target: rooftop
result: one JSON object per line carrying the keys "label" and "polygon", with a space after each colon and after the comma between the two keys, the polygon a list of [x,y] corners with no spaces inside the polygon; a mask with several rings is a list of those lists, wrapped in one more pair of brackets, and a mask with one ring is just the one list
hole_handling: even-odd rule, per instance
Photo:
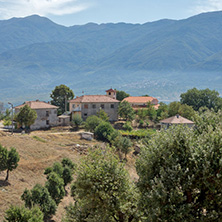
{"label": "rooftop", "polygon": [[118,102],[119,104],[119,101],[108,96],[104,95],[84,95],[82,96],[81,96],[71,100],[68,101],[71,103],[77,102],[82,103],[116,103]]}
{"label": "rooftop", "polygon": [[172,117],[171,117],[163,120],[159,122],[161,123],[176,124],[193,124],[195,123],[179,115],[177,115]]}
{"label": "rooftop", "polygon": [[58,109],[58,107],[42,101],[37,100],[35,101],[28,101],[24,102],[24,104],[14,107],[17,109],[19,109],[25,106],[26,105],[27,105],[32,109]]}
{"label": "rooftop", "polygon": [[122,101],[126,101],[130,103],[145,103],[152,102],[153,100],[157,101],[158,104],[158,100],[157,99],[153,97],[139,96],[129,96],[131,97],[123,98],[125,99]]}

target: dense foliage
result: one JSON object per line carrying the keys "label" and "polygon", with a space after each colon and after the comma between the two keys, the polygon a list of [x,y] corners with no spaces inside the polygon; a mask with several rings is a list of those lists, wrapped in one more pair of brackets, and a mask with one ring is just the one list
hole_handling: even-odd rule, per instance
{"label": "dense foliage", "polygon": [[28,128],[33,124],[34,124],[35,121],[37,117],[37,115],[36,111],[31,109],[28,105],[26,105],[22,107],[19,112],[15,117],[15,119],[19,124],[21,126],[26,126],[24,127]]}
{"label": "dense foliage", "polygon": [[128,174],[123,165],[113,153],[108,148],[104,150],[99,149],[95,150],[82,160],[77,173],[77,177],[72,187],[72,194],[76,203],[69,206],[67,210],[66,221],[70,222],[79,221],[88,221],[92,222],[103,221],[117,221],[121,222],[132,221],[137,221],[136,201],[137,197],[136,191],[136,187],[130,182]]}
{"label": "dense foliage", "polygon": [[[52,92],[50,96],[52,99],[51,104],[59,107],[58,110],[58,115],[60,115],[64,113],[66,109],[65,106],[66,101],[70,100],[74,98],[74,94],[72,90],[68,87],[65,85],[61,84],[61,85],[55,87],[55,88]],[[68,106],[67,107],[68,109]]]}
{"label": "dense foliage", "polygon": [[25,189],[25,190],[21,197],[22,200],[25,201],[25,206],[31,209],[34,205],[38,205],[43,213],[45,218],[51,217],[51,216],[55,214],[57,206],[56,207],[56,203],[52,198],[47,188],[39,184],[36,184],[31,190]]}
{"label": "dense foliage", "polygon": [[17,168],[18,164],[18,163],[20,159],[19,155],[15,148],[11,148],[8,152],[7,148],[3,147],[0,143],[0,171],[6,171],[7,172],[5,180],[7,181],[9,177],[9,172]]}
{"label": "dense foliage", "polygon": [[6,212],[5,221],[10,222],[43,222],[43,214],[37,206],[34,207],[30,209],[23,207],[25,206],[18,207],[20,206],[10,206],[10,207]]}
{"label": "dense foliage", "polygon": [[212,108],[217,111],[217,110],[222,108],[222,99],[220,96],[219,98],[219,93],[217,91],[208,89],[199,90],[195,88],[189,90],[185,93],[181,94],[181,102],[182,104],[186,104],[192,106],[195,111],[199,110],[199,108],[204,107],[206,107],[210,109]]}
{"label": "dense foliage", "polygon": [[87,118],[85,122],[85,129],[91,132],[94,132],[96,128],[102,121],[98,116],[93,115],[88,117]]}
{"label": "dense foliage", "polygon": [[119,104],[118,113],[120,117],[126,120],[131,121],[134,119],[135,113],[132,107],[129,102],[125,101],[124,101]]}
{"label": "dense foliage", "polygon": [[129,97],[130,95],[124,91],[119,90],[121,91],[117,90],[116,93],[116,99],[120,101],[121,101],[125,98]]}
{"label": "dense foliage", "polygon": [[[145,221],[176,221],[180,220],[187,221],[219,221],[222,215],[221,194],[222,196],[222,179],[221,173],[222,168],[221,164],[222,154],[222,132],[221,125],[222,119],[217,119],[217,114],[212,112],[208,113],[201,113],[197,129],[190,129],[182,126],[178,127],[173,127],[170,129],[157,134],[148,144],[143,150],[136,164],[137,172],[139,176],[138,186],[141,193],[140,202],[140,210],[143,212]],[[205,117],[208,119],[210,115],[211,121],[204,122]]]}

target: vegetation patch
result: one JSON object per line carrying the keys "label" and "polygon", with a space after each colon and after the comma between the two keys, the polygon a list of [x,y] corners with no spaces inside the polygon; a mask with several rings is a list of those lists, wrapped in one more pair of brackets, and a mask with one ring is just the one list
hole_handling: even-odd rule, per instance
{"label": "vegetation patch", "polygon": [[41,142],[46,143],[46,140],[43,139],[37,136],[32,136],[32,138],[36,140]]}
{"label": "vegetation patch", "polygon": [[119,132],[120,132],[122,136],[128,136],[132,138],[143,138],[148,137],[156,133],[156,130],[154,129],[140,129],[138,130],[127,131],[119,130]]}

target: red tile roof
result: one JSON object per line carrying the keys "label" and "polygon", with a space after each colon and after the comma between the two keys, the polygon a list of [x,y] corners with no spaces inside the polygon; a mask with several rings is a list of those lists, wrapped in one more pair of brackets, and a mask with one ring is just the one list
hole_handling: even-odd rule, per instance
{"label": "red tile roof", "polygon": [[158,100],[156,98],[152,97],[137,96],[133,97],[133,96],[125,98],[124,99],[123,101],[126,101],[130,103],[146,103],[150,102],[155,101],[158,103]]}
{"label": "red tile roof", "polygon": [[15,109],[19,109],[25,106],[26,105],[27,105],[32,109],[58,109],[58,107],[45,102],[36,100],[37,101],[27,101],[23,104],[15,107]]}
{"label": "red tile roof", "polygon": [[115,92],[117,91],[111,88],[108,90],[105,91],[108,92]]}
{"label": "red tile roof", "polygon": [[104,95],[85,95],[81,96],[71,100],[68,101],[71,103],[77,103],[75,102],[82,103],[116,103],[118,102],[119,104],[119,101],[108,96]]}
{"label": "red tile roof", "polygon": [[181,116],[177,115],[172,117],[171,117],[163,120],[159,122],[162,123],[177,124],[193,124],[195,123]]}

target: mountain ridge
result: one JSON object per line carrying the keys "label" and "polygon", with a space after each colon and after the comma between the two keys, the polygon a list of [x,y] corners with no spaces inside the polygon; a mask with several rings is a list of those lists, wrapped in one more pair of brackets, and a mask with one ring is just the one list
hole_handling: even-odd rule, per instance
{"label": "mountain ridge", "polygon": [[[51,91],[55,86],[63,83],[69,85],[76,94],[80,94],[83,90],[89,94],[96,93],[101,93],[110,86],[127,91],[134,95],[151,94],[161,100],[177,100],[181,92],[193,87],[205,87],[214,88],[222,94],[222,76],[220,72],[222,68],[222,11],[199,14],[183,20],[176,20],[164,19],[153,22],[148,22],[143,24],[119,23],[110,23],[104,24],[88,23],[84,25],[75,25],[68,27],[56,24],[47,18],[34,15],[23,18],[15,18],[0,21],[0,77],[4,81],[0,81],[0,101],[12,101],[18,103],[22,101],[18,98],[31,99],[41,98],[47,100]],[[206,77],[210,76],[210,82]]]}

